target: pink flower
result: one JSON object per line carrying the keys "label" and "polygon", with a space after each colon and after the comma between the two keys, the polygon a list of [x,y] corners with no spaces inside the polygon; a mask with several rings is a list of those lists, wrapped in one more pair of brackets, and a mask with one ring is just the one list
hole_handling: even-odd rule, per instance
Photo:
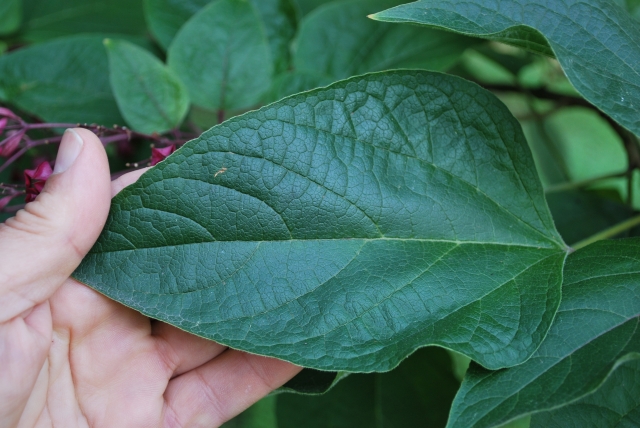
{"label": "pink flower", "polygon": [[0,136],[4,131],[4,130],[8,122],[8,118],[5,117],[0,119]]}
{"label": "pink flower", "polygon": [[22,139],[25,134],[25,130],[21,130],[19,131],[15,131],[9,134],[7,138],[0,143],[0,157],[9,157],[15,152],[19,145]]}
{"label": "pink flower", "polygon": [[0,107],[0,117],[6,117],[12,119],[18,119],[18,116],[16,115],[10,110],[6,108],[2,107]]}
{"label": "pink flower", "polygon": [[176,145],[172,145],[162,148],[152,148],[151,167],[157,164],[166,158],[171,154],[176,151]]}
{"label": "pink flower", "polygon": [[14,195],[11,195],[0,198],[0,210],[1,210],[8,205],[9,202],[13,199]]}
{"label": "pink flower", "polygon": [[33,170],[25,170],[24,174],[26,190],[25,202],[30,202],[34,200],[38,194],[40,194],[47,180],[52,173],[52,169],[49,163],[45,161],[39,164],[37,168]]}

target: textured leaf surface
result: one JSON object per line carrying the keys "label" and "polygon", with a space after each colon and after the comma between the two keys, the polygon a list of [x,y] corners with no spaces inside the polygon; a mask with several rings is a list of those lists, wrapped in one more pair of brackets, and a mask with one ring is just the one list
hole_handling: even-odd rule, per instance
{"label": "textured leaf surface", "polygon": [[450,406],[459,384],[453,373],[451,361],[447,352],[442,349],[432,347],[419,350],[391,372],[371,374],[354,374],[349,376],[324,395],[319,397],[288,394],[282,394],[277,397],[276,411],[279,428],[368,428],[375,427],[394,428],[423,427],[436,428],[445,426]]}
{"label": "textured leaf surface", "polygon": [[635,359],[617,368],[599,389],[594,393],[576,402],[556,410],[534,415],[531,420],[530,428],[617,428],[626,427],[631,428],[640,426],[640,359]]}
{"label": "textured leaf surface", "polygon": [[213,110],[237,110],[255,105],[270,87],[273,68],[269,47],[259,15],[254,6],[246,0],[218,0],[201,10],[184,25],[170,46],[168,53],[168,64],[178,75],[187,87],[190,97],[194,104]]}
{"label": "textured leaf surface", "polygon": [[[284,70],[288,66],[289,56],[289,45],[295,33],[296,23],[296,17],[295,10],[290,0],[249,0],[259,12],[271,50],[271,54],[276,70]],[[191,17],[212,1],[210,0],[145,0],[145,14],[151,31],[160,44],[166,49],[180,29]]]}
{"label": "textured leaf surface", "polygon": [[147,51],[128,42],[116,40],[109,40],[104,43],[109,54],[110,76],[111,85],[121,112],[128,124],[135,130],[148,134],[165,132],[175,128],[181,123],[189,108],[189,98],[185,87],[175,74],[158,59]]}
{"label": "textured leaf surface", "polygon": [[[565,267],[562,302],[548,336],[530,360],[519,366],[498,372],[490,372],[475,366],[469,370],[451,411],[450,427],[493,427],[523,415],[556,408],[574,401],[596,390],[617,366],[631,359],[640,357],[640,239],[633,238],[619,241],[601,241],[576,252],[569,256]],[[613,387],[619,397],[625,395],[626,382]],[[597,425],[575,425],[580,426],[601,426]]]}
{"label": "textured leaf surface", "polygon": [[503,0],[499,1],[467,0],[422,0],[378,13],[372,18],[383,21],[416,23],[499,41],[523,47],[542,54],[555,55],[574,87],[588,100],[635,134],[640,136],[640,117],[637,113],[640,106],[640,28],[627,12],[610,0]]}
{"label": "textured leaf surface", "polygon": [[14,104],[46,121],[53,122],[82,122],[103,124],[108,126],[124,123],[110,87],[107,55],[102,44],[103,37],[93,36],[72,36],[24,48],[0,57],[0,99]]}
{"label": "textured leaf surface", "polygon": [[520,127],[504,106],[490,92],[459,78],[431,72],[408,71],[373,74],[343,81],[326,88],[298,95],[217,125],[148,172],[113,200],[112,211],[101,238],[78,270],[76,278],[124,304],[196,334],[250,352],[281,358],[307,367],[338,371],[382,371],[391,369],[416,348],[435,343],[466,354],[487,367],[498,368],[524,362],[543,339],[559,302],[565,247],[554,228]]}

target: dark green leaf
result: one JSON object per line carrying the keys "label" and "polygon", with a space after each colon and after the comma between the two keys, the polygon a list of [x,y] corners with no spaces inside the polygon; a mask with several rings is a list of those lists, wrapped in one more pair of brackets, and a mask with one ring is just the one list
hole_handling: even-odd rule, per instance
{"label": "dark green leaf", "polygon": [[640,283],[638,279],[640,271],[640,238],[616,241],[600,241],[570,255],[565,267],[562,302],[550,331],[541,346],[529,360],[523,364],[506,370],[490,372],[472,364],[454,402],[449,425],[453,427],[494,427],[520,416],[561,407],[595,391],[616,367],[633,358],[640,358]]}
{"label": "dark green leaf", "polygon": [[[258,12],[262,22],[271,50],[271,55],[276,71],[283,71],[289,66],[289,45],[295,33],[296,21],[296,16],[294,8],[289,0],[250,0]],[[212,1],[210,0],[145,0],[145,12],[150,29],[160,44],[166,49],[183,25],[195,14]]]}
{"label": "dark green leaf", "polygon": [[24,0],[24,24],[21,34],[21,38],[34,42],[38,42],[69,35],[75,35],[79,33],[97,33],[113,35],[118,34],[136,36],[145,36],[146,32],[142,4],[142,0]]}
{"label": "dark green leaf", "polygon": [[552,411],[534,415],[531,421],[530,428],[621,428],[626,427],[631,428],[640,426],[640,359],[634,359],[616,369],[596,392],[562,408]]}
{"label": "dark green leaf", "polygon": [[175,128],[182,122],[188,110],[189,100],[186,89],[174,73],[159,60],[147,51],[128,42],[108,39],[105,43],[109,55],[110,73],[110,80],[120,111],[127,122],[133,129],[143,133],[151,134],[155,132],[162,133]]}
{"label": "dark green leaf", "polygon": [[483,0],[421,0],[375,14],[373,18],[382,21],[412,23],[447,29],[456,32],[495,40],[522,47],[539,53],[556,56],[572,84],[588,100],[635,134],[640,136],[640,116],[637,112],[640,105],[640,41],[640,26],[619,6],[608,0],[505,0],[497,2],[487,2]]}
{"label": "dark green leaf", "polygon": [[544,338],[558,305],[565,247],[555,230],[526,143],[517,122],[491,93],[463,79],[434,72],[400,71],[356,77],[319,90],[304,93],[232,119],[203,134],[147,173],[113,200],[112,211],[101,238],[74,276],[105,294],[152,317],[235,348],[284,359],[306,367],[336,371],[385,371],[394,367],[416,348],[435,343],[468,355],[487,367],[496,368],[524,362]]}
{"label": "dark green leaf", "polygon": [[176,36],[168,51],[168,64],[178,75],[186,85],[191,99],[194,104],[213,110],[237,110],[257,104],[270,86],[273,68],[267,41],[259,15],[251,3],[241,0],[217,0],[200,11],[188,21]]}
{"label": "dark green leaf", "polygon": [[416,352],[392,372],[380,374],[352,374],[323,396],[306,396],[290,394],[279,395],[277,402],[277,416],[279,428],[366,428],[377,427],[384,428],[445,427],[448,412],[459,383],[452,372],[451,360],[445,350],[438,348],[425,348]]}
{"label": "dark green leaf", "polygon": [[22,0],[2,0],[0,3],[0,35],[5,35],[16,31],[20,26],[22,18]]}
{"label": "dark green leaf", "polygon": [[444,70],[452,65],[473,40],[453,33],[411,26],[401,26],[377,22],[367,19],[367,15],[383,8],[399,4],[399,0],[352,0],[336,2],[317,10],[302,21],[296,41],[294,60],[294,70],[324,75],[333,80],[344,78],[363,73],[398,68],[420,68],[438,70]]}
{"label": "dark green leaf", "polygon": [[92,36],[71,36],[17,50],[0,57],[0,99],[15,104],[20,108],[51,122],[93,122],[109,126],[123,123],[110,86],[107,55],[102,44],[102,37]]}

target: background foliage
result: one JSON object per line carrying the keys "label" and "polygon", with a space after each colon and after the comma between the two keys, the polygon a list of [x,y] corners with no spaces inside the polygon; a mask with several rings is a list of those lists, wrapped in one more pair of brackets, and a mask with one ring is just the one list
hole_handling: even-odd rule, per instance
{"label": "background foliage", "polygon": [[[25,191],[23,173],[53,159],[60,129],[79,122],[101,135],[115,175],[157,161],[212,126],[229,121],[201,135],[117,198],[104,237],[77,273],[78,278],[137,309],[200,334],[248,351],[272,355],[312,367],[226,425],[239,427],[554,426],[607,427],[640,425],[639,270],[640,151],[637,138],[640,133],[640,2],[633,0],[543,1],[423,0],[405,5],[397,0],[3,0],[0,4],[0,103],[22,118],[0,122],[0,221],[21,207]],[[259,241],[270,258],[282,259],[296,275],[269,285],[282,294],[256,295],[251,280],[222,287],[208,307],[223,301],[213,322],[201,328],[197,312],[152,312],[166,289],[177,286],[167,277],[158,290],[153,276],[129,283],[131,270],[116,278],[110,268],[128,245],[154,247],[130,259],[133,271],[155,261],[217,257],[219,270],[207,277],[181,263],[178,278],[215,280],[247,253],[245,271],[268,272],[242,240]],[[225,214],[215,211],[205,197],[208,187],[189,183],[202,178],[227,189]],[[283,249],[281,233],[297,239],[331,239],[331,249],[304,246]],[[385,156],[384,175],[368,178],[354,158],[377,165],[379,150],[401,152]],[[287,288],[321,272],[334,281],[321,291]],[[288,206],[298,201],[315,216],[269,211],[255,200]],[[412,295],[396,293],[412,268],[432,275],[423,284],[410,280]],[[349,304],[371,315],[370,321],[346,323],[340,310]],[[304,293],[307,311],[298,313],[281,301],[290,293]],[[289,183],[282,169],[264,169],[265,158],[299,175]],[[310,254],[333,254],[325,265],[309,268]],[[157,292],[159,300],[136,299],[135,288]],[[141,222],[134,232],[118,222],[118,214]],[[394,69],[421,69],[448,73],[398,72],[354,76]],[[192,243],[179,258],[162,247]],[[259,227],[235,214],[250,211],[264,222]],[[180,215],[180,234],[168,227],[167,215]],[[345,174],[359,184],[340,193],[341,178]],[[184,221],[208,210],[210,224]],[[317,332],[347,325],[328,340]],[[417,104],[396,103],[398,89]],[[349,147],[360,155],[349,158],[334,147]],[[368,291],[359,299],[349,298],[348,288]],[[397,300],[381,306],[387,286]],[[165,203],[158,205],[144,196],[162,193]],[[358,104],[364,97],[379,96],[379,104]],[[428,139],[432,152],[422,154],[419,143]],[[346,259],[358,261],[352,273],[344,269]],[[297,329],[277,324],[284,319],[297,321]],[[228,236],[217,235],[220,223],[227,225]],[[286,199],[301,186],[307,189],[292,200]],[[317,307],[320,315],[315,321],[307,308]],[[434,280],[443,286],[441,295],[433,292]],[[321,160],[306,157],[315,151],[324,153]],[[480,84],[493,95],[458,77]],[[258,154],[254,136],[262,138]],[[315,90],[280,101],[284,96]],[[203,228],[213,239],[203,241]],[[627,240],[593,242],[613,237]],[[344,214],[335,208],[344,200]],[[322,188],[337,190],[327,197]],[[347,158],[345,171],[336,169]]]}

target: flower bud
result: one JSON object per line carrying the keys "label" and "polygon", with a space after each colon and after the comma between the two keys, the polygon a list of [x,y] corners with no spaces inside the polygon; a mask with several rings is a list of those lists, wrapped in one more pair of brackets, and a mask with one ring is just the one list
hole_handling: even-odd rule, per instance
{"label": "flower bud", "polygon": [[34,200],[38,194],[40,194],[47,180],[52,173],[51,165],[45,161],[38,165],[37,169],[31,170],[25,170],[24,174],[26,190],[25,202],[30,202]]}
{"label": "flower bud", "polygon": [[157,164],[166,158],[171,154],[177,150],[176,145],[172,145],[162,148],[152,148],[151,167]]}

